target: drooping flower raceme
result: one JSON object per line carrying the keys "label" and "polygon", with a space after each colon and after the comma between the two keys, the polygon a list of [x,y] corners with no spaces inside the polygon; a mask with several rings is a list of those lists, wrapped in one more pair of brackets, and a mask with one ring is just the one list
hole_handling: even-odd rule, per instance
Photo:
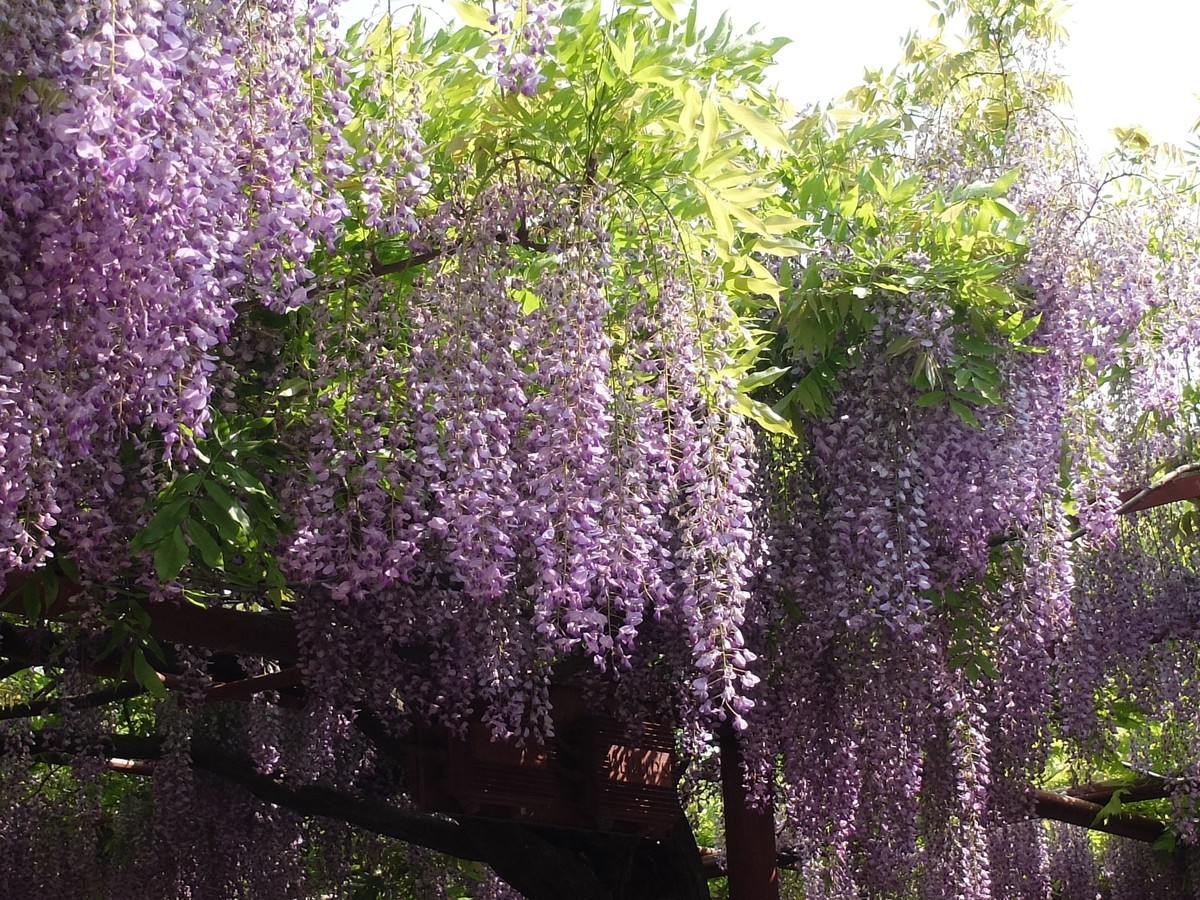
{"label": "drooping flower raceme", "polygon": [[519,93],[526,96],[534,96],[545,79],[540,67],[540,59],[546,54],[548,45],[552,43],[556,28],[550,20],[558,5],[554,0],[502,0],[497,11],[489,20],[496,32],[492,40],[492,62],[496,69],[497,84],[504,90]]}
{"label": "drooping flower raceme", "polygon": [[322,120],[336,113],[337,97],[314,97],[301,73],[321,68],[314,54],[334,38],[289,3],[240,4],[236,15],[182,2],[130,2],[65,5],[15,0],[0,5],[0,79],[26,85],[0,102],[0,429],[0,571],[39,565],[61,533],[79,562],[95,561],[102,579],[106,542],[129,539],[110,519],[109,507],[142,503],[116,460],[119,449],[154,442],[184,460],[191,437],[205,433],[217,365],[216,350],[228,339],[240,302],[284,310],[307,301],[308,259],[328,240],[345,209],[329,178],[340,178],[343,146]]}

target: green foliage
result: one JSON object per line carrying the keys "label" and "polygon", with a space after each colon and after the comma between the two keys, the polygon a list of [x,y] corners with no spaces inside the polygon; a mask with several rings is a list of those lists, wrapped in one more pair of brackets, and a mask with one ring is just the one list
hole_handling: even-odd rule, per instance
{"label": "green foliage", "polygon": [[1121,814],[1123,807],[1123,799],[1128,794],[1128,790],[1124,789],[1119,789],[1114,791],[1109,800],[1101,809],[1095,817],[1094,824],[1101,824],[1112,816]]}
{"label": "green foliage", "polygon": [[234,424],[220,416],[213,421],[211,437],[196,440],[191,452],[199,467],[176,475],[155,498],[153,515],[131,544],[132,552],[150,551],[155,573],[162,584],[176,580],[188,569],[189,583],[202,587],[206,582],[222,590],[232,587],[264,588],[277,604],[283,600],[285,585],[272,551],[283,524],[278,506],[259,475],[279,465],[272,439],[273,420],[262,417]]}
{"label": "green foliage", "polygon": [[[614,311],[613,333],[620,337],[623,312],[637,292],[624,290],[623,251],[641,251],[650,240],[679,247],[689,261],[688,274],[702,308],[717,291],[731,300],[737,313],[755,318],[782,290],[760,253],[794,253],[802,246],[790,236],[806,223],[775,202],[782,190],[773,159],[792,150],[783,124],[790,113],[763,85],[763,75],[784,40],[762,43],[735,37],[726,18],[711,29],[699,28],[694,5],[684,16],[669,2],[636,0],[609,9],[597,3],[569,3],[561,13],[559,33],[543,66],[547,88],[535,99],[499,90],[486,65],[491,26],[474,6],[456,4],[464,26],[429,33],[419,12],[407,26],[386,22],[350,33],[354,54],[369,46],[402,69],[401,79],[423,98],[425,157],[432,174],[432,189],[423,202],[426,212],[446,205],[466,215],[489,185],[533,178],[575,188],[581,198],[602,190],[609,199],[614,271],[607,291]],[[737,409],[769,430],[791,433],[787,421],[748,394],[764,385],[757,358],[771,336],[746,327],[738,343],[714,357],[713,385],[742,382]],[[365,260],[390,265],[409,258],[409,250],[393,239],[352,225],[344,250],[331,263],[335,271],[350,272]],[[515,282],[532,284],[543,253],[514,254],[527,268],[513,273]],[[348,128],[352,143],[364,139],[362,119],[385,112],[366,105]],[[399,299],[414,274],[407,268],[389,278]],[[361,78],[382,79],[365,61],[357,69]],[[535,309],[542,300],[526,289],[526,308]]]}
{"label": "green foliage", "polygon": [[[1026,251],[1024,220],[1005,198],[1022,172],[1005,163],[1007,138],[1015,109],[1062,95],[1060,84],[1037,67],[1017,69],[1059,37],[1056,13],[1040,3],[984,1],[937,5],[942,27],[955,18],[968,24],[969,38],[960,50],[946,36],[910,39],[906,61],[888,77],[870,73],[865,84],[848,93],[842,106],[815,109],[786,130],[790,151],[776,160],[764,182],[781,188],[766,198],[759,222],[788,222],[787,232],[764,234],[746,225],[758,262],[776,261],[741,284],[762,299],[761,318],[774,339],[768,359],[771,382],[743,381],[744,389],[772,407],[782,420],[800,429],[805,417],[825,416],[842,373],[862,362],[866,346],[881,326],[879,309],[931,297],[948,306],[957,337],[952,353],[937,353],[907,332],[887,335],[886,364],[903,367],[923,406],[945,405],[968,424],[977,425],[976,406],[1000,404],[1004,381],[994,358],[1007,350],[1041,351],[1031,340],[1041,321],[1014,277]],[[946,185],[935,174],[938,163],[924,143],[935,122],[953,135],[962,166],[991,174],[984,180],[964,186]]]}
{"label": "green foliage", "polygon": [[1027,300],[1013,284],[1013,274],[1023,255],[1022,220],[1003,197],[1019,173],[1013,169],[993,181],[945,191],[913,168],[897,151],[910,138],[895,119],[860,118],[840,126],[827,114],[813,113],[794,129],[798,152],[780,163],[783,200],[807,225],[801,237],[814,247],[836,247],[838,251],[782,260],[780,279],[785,287],[773,325],[779,334],[774,348],[776,365],[791,370],[781,383],[775,409],[793,421],[826,414],[841,371],[862,363],[864,346],[878,328],[880,300],[890,305],[920,295],[938,297],[950,308],[960,336],[950,358],[941,358],[909,333],[895,334],[885,354],[908,372],[911,384],[922,393],[918,406],[946,403],[965,421],[976,425],[971,406],[1000,403],[1001,375],[991,358],[1006,347],[1026,345],[1039,320],[1025,315]]}

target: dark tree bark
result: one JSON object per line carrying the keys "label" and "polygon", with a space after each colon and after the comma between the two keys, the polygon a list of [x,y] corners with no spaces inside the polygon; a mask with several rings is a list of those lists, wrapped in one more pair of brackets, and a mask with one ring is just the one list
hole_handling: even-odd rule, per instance
{"label": "dark tree bark", "polygon": [[[251,761],[216,745],[198,739],[191,744],[192,767],[240,786],[261,800],[306,816],[327,818],[453,856],[487,864],[502,880],[531,900],[710,900],[692,830],[683,815],[668,835],[656,839],[530,826],[515,822],[436,815],[405,810],[379,800],[357,796],[320,782],[295,785],[258,771]],[[155,761],[162,755],[160,738],[110,733],[101,742],[104,753],[122,760]],[[40,734],[31,752],[48,763],[67,763],[69,746]],[[153,767],[132,765],[122,769],[130,774],[147,775]]]}

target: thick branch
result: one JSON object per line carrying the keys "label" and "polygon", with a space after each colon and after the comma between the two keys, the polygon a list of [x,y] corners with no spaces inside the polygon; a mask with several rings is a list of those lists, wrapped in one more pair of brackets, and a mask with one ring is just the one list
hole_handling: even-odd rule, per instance
{"label": "thick branch", "polygon": [[403,272],[426,264],[442,256],[448,250],[440,249],[411,255],[407,257],[387,263],[383,263],[377,259],[373,260],[369,270],[369,275],[374,278]]}
{"label": "thick branch", "polygon": [[1097,823],[1097,818],[1103,807],[1099,804],[1063,794],[1034,789],[1030,793],[1035,802],[1035,812],[1039,817],[1076,825],[1149,843],[1156,841],[1166,830],[1166,826],[1157,820],[1131,813],[1120,813],[1110,816]]}
{"label": "thick branch", "polygon": [[276,778],[259,773],[250,762],[201,742],[193,742],[191,755],[193,766],[239,785],[263,801],[289,809],[302,815],[336,819],[378,834],[395,838],[465,859],[486,861],[487,855],[474,838],[458,823],[448,819],[402,810],[382,802],[358,797],[322,784],[288,785]]}
{"label": "thick branch", "polygon": [[[487,852],[460,824],[449,819],[402,810],[379,801],[361,798],[321,784],[289,785],[277,778],[259,773],[251,762],[205,741],[192,741],[190,754],[193,767],[237,784],[264,801],[304,815],[336,819],[381,835],[392,837],[465,859],[487,861]],[[137,763],[162,759],[162,742],[160,738],[125,734],[108,734],[100,740],[99,747],[107,758],[125,761],[124,769],[141,773],[147,771]],[[53,762],[65,762],[70,746],[62,746],[51,736],[41,733],[36,738],[30,753]],[[0,738],[0,753],[5,748]]]}
{"label": "thick branch", "polygon": [[[1190,463],[1178,467],[1148,486],[1123,491],[1118,495],[1122,502],[1115,511],[1119,515],[1127,515],[1159,506],[1191,499],[1200,499],[1200,463]],[[1007,531],[989,537],[987,543],[988,548],[999,547],[1017,539],[1020,533],[1016,531]],[[1065,537],[1067,541],[1074,542],[1086,534],[1086,529],[1078,528]]]}
{"label": "thick branch", "polygon": [[[15,625],[7,621],[0,620],[0,650],[11,665],[18,666],[17,671],[30,665],[28,660],[48,660],[53,646],[51,635],[45,630]],[[4,605],[0,603],[0,611]]]}
{"label": "thick branch", "polygon": [[131,683],[120,683],[102,688],[87,694],[65,697],[57,697],[0,707],[0,720],[26,718],[56,713],[68,706],[79,709],[96,707],[141,695],[145,691],[140,685]]}
{"label": "thick branch", "polygon": [[1107,804],[1115,793],[1121,792],[1122,802],[1127,803],[1166,798],[1170,796],[1171,790],[1168,780],[1158,777],[1146,777],[1130,782],[1103,782],[1081,785],[1067,789],[1064,793],[1069,796],[1099,804]]}
{"label": "thick branch", "polygon": [[192,754],[193,766],[238,784],[262,800],[304,815],[332,818],[381,835],[389,836],[453,856],[487,863],[506,882],[530,898],[571,896],[574,900],[610,900],[610,896],[587,865],[522,825],[481,820],[462,821],[407,811],[377,801],[356,797],[320,784],[288,786],[277,779],[258,773],[250,763],[209,746],[193,743]]}
{"label": "thick branch", "polygon": [[[106,632],[86,636],[82,643],[69,635],[0,622],[4,650],[11,659],[10,668],[15,671],[32,666],[55,666],[68,649],[74,654],[81,670],[90,674],[127,681],[132,678],[124,655],[127,648],[114,644]],[[296,690],[302,687],[302,674],[296,666],[257,676],[249,676],[233,653],[214,653],[206,663],[206,670],[216,683],[205,692],[204,702],[244,701],[263,691],[280,691],[279,700],[284,705],[297,703]],[[143,692],[136,684],[125,683],[66,700],[59,698],[19,704],[0,709],[0,720],[48,714],[69,702],[85,708],[128,699]],[[184,670],[169,644],[163,648],[168,660],[159,675],[166,687],[172,690],[180,688],[179,676]]]}
{"label": "thick branch", "polygon": [[1180,466],[1166,474],[1152,484],[1143,488],[1124,491],[1119,496],[1122,501],[1117,513],[1124,514],[1151,508],[1173,502],[1200,497],[1200,463],[1188,463]]}
{"label": "thick branch", "polygon": [[[1152,484],[1143,488],[1124,491],[1118,495],[1122,501],[1115,512],[1119,515],[1125,515],[1144,510],[1185,500],[1200,498],[1200,463],[1191,463],[1177,467]],[[1069,535],[1067,539],[1074,542],[1086,533],[1084,528],[1078,528]]]}
{"label": "thick branch", "polygon": [[[380,801],[359,797],[323,784],[288,785],[278,778],[260,773],[250,761],[203,740],[191,742],[192,767],[238,785],[262,801],[308,816],[332,819],[459,858],[487,863],[514,888],[531,898],[558,898],[571,895],[572,900],[611,900],[611,896],[586,863],[520,824],[475,820],[463,821],[401,809]],[[162,758],[162,744],[159,738],[111,733],[99,742],[111,770],[143,775],[152,771],[142,763]],[[48,762],[67,763],[66,747],[61,747],[39,735],[31,752]]]}
{"label": "thick branch", "polygon": [[233,700],[244,701],[259,693],[298,687],[302,685],[302,674],[296,666],[282,670],[230,681],[212,686],[206,691],[204,701],[210,703]]}

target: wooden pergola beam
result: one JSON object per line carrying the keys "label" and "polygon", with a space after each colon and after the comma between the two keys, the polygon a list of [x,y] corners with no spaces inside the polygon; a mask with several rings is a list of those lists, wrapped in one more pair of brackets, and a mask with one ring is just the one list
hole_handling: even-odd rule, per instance
{"label": "wooden pergola beam", "polygon": [[[302,672],[295,666],[299,653],[295,624],[290,615],[278,612],[195,606],[184,603],[147,602],[142,605],[149,618],[149,632],[156,640],[278,661],[284,665],[281,671],[223,682],[208,689],[204,701],[245,700],[263,691],[282,690],[303,686]],[[772,812],[755,810],[747,803],[736,737],[730,728],[721,735],[722,772],[731,895],[737,900],[774,900],[778,895],[778,870],[787,854],[776,851]],[[1029,789],[1037,816],[1152,844],[1168,830],[1162,822],[1135,813],[1121,812],[1099,819],[1101,811],[1119,789],[1128,802],[1166,797],[1167,788],[1160,780],[1129,785],[1101,784],[1080,786],[1064,793]],[[1172,503],[1200,499],[1200,463],[1178,467],[1150,485],[1121,492],[1118,513],[1124,515]],[[53,603],[43,605],[47,618],[62,618],[84,606],[82,586],[60,578]],[[6,576],[0,611],[22,614],[26,589],[36,575],[15,571]],[[128,764],[127,771],[148,774],[146,767],[134,759],[115,759],[111,762]],[[703,856],[706,873],[712,878],[720,867],[717,857]],[[133,690],[126,685],[111,688],[115,700]],[[10,713],[38,715],[31,704],[28,709],[10,708]],[[9,657],[15,645],[21,652],[34,650],[6,640]],[[404,265],[425,263],[425,259],[404,261]],[[259,784],[264,794],[277,789]],[[998,542],[1012,539],[1006,534]]]}
{"label": "wooden pergola beam", "polygon": [[[299,657],[295,625],[291,616],[283,612],[242,610],[225,607],[204,607],[182,602],[147,602],[142,605],[150,620],[149,633],[157,640],[249,656],[255,656],[291,663]],[[62,619],[82,606],[84,588],[68,579],[60,578],[55,599],[44,612],[50,620]],[[0,611],[24,615],[24,592],[32,577],[27,572],[8,573],[4,595],[0,599]]]}
{"label": "wooden pergola beam", "polygon": [[779,900],[779,877],[773,804],[768,802],[765,808],[757,808],[750,803],[744,783],[744,763],[737,734],[727,722],[719,731],[720,765],[727,855],[726,862],[730,900]]}
{"label": "wooden pergola beam", "polygon": [[290,667],[279,671],[262,674],[235,681],[226,682],[212,686],[205,692],[204,703],[210,703],[229,701],[246,701],[259,693],[303,686],[303,675],[298,667]]}

